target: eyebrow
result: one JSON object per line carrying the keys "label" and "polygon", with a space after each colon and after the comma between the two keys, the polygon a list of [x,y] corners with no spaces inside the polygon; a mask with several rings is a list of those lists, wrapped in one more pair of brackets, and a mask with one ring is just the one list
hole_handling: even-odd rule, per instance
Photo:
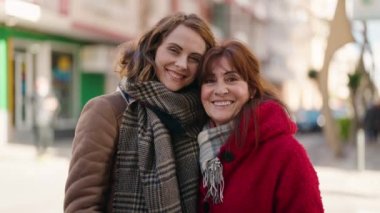
{"label": "eyebrow", "polygon": [[174,46],[182,50],[184,49],[179,45],[175,43],[168,43],[168,46]]}
{"label": "eyebrow", "polygon": [[227,70],[224,74],[224,75],[233,74],[238,74],[238,75],[240,74],[236,71],[232,70],[228,71]]}
{"label": "eyebrow", "polygon": [[[240,76],[240,75],[237,71],[231,70],[232,71],[227,71],[224,73],[222,74],[225,75],[236,74]],[[207,77],[214,76],[216,75],[212,72],[210,72],[204,76],[206,76]]]}
{"label": "eyebrow", "polygon": [[[179,45],[176,43],[171,43],[173,42],[169,43],[168,42],[168,46],[174,46],[180,49],[181,50],[183,50],[183,48]],[[202,53],[194,52],[190,53],[193,54],[194,54],[200,57],[202,57],[203,54]]]}

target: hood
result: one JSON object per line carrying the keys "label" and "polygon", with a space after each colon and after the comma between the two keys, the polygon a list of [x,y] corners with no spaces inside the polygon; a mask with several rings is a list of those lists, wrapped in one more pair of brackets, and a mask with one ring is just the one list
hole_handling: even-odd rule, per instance
{"label": "hood", "polygon": [[295,123],[291,118],[289,114],[284,107],[277,103],[273,101],[269,101],[262,104],[257,108],[257,112],[256,116],[258,117],[259,129],[259,141],[266,141],[274,137],[281,135],[293,135],[297,132],[297,127]]}
{"label": "hood", "polygon": [[258,126],[258,133],[257,137],[260,143],[270,140],[272,138],[277,137],[283,135],[292,135],[296,133],[297,129],[295,122],[291,120],[290,116],[283,106],[273,100],[262,102],[258,107],[255,108],[254,113],[248,113],[249,117],[244,117],[239,125],[242,125],[248,121],[249,129],[248,127],[247,138],[256,140],[255,132],[256,128],[255,119]]}
{"label": "hood", "polygon": [[[223,158],[223,154],[230,152],[235,153],[237,158],[252,152],[252,149],[265,143],[276,140],[280,138],[293,137],[297,129],[295,122],[293,122],[283,106],[276,102],[271,100],[260,103],[256,108],[252,108],[247,112],[244,115],[239,125],[238,132],[234,131],[230,136],[227,143],[222,146],[219,153],[221,158]],[[236,133],[244,136],[244,129],[247,129],[246,137],[236,136]],[[256,133],[256,123],[258,127],[257,136]],[[257,138],[259,142],[255,142]],[[248,128],[241,128],[245,126]]]}

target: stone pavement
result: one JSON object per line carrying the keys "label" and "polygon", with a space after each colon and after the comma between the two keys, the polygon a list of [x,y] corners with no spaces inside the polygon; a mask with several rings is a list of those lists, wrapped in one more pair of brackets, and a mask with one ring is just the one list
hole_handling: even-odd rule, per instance
{"label": "stone pavement", "polygon": [[344,158],[336,158],[329,149],[323,138],[322,134],[318,133],[302,134],[297,135],[297,139],[303,144],[309,155],[311,160],[317,171],[320,183],[320,188],[322,193],[322,197],[326,213],[380,213],[380,143],[365,144],[365,170],[359,172],[357,165],[357,157],[356,146],[352,145],[346,145],[344,149]]}
{"label": "stone pavement", "polygon": [[[62,206],[64,194],[64,188],[70,156],[70,152],[71,140],[65,141],[57,141],[49,151],[47,155],[41,158],[36,157],[35,149],[32,145],[24,144],[10,143],[0,146],[0,213],[55,213],[62,212]],[[336,159],[323,141],[321,134],[308,134],[296,135],[299,140],[305,147],[309,154],[312,161],[316,168],[319,178],[321,191],[326,213],[380,213],[380,144],[367,144],[366,170],[362,171],[356,171],[356,154],[354,145],[345,147],[345,157],[341,159]]]}
{"label": "stone pavement", "polygon": [[48,152],[45,156],[37,157],[35,149],[33,145],[19,144],[8,144],[0,146],[0,213],[56,213],[63,212],[64,185],[67,175],[67,171],[70,154],[70,141],[57,144],[51,149]]}

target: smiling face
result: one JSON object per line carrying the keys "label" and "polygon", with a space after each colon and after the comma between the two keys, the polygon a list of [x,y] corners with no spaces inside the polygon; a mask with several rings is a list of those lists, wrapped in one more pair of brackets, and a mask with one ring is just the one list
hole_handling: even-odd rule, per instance
{"label": "smiling face", "polygon": [[196,77],[197,69],[201,59],[206,50],[206,44],[200,35],[191,29],[183,25],[180,25],[172,31],[163,41],[157,49],[155,58],[156,70],[156,74],[160,82],[164,84],[170,91],[177,91],[191,84]]}
{"label": "smiling face", "polygon": [[206,112],[213,122],[218,126],[227,123],[236,117],[244,105],[249,100],[250,96],[247,82],[243,80],[237,70],[232,67],[225,57],[222,57],[217,59],[213,62],[210,74],[206,75],[202,81],[201,92],[201,100]]}

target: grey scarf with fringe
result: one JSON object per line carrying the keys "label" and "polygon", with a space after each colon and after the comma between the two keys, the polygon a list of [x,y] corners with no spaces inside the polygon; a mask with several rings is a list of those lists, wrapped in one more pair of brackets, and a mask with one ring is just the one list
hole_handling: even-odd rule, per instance
{"label": "grey scarf with fringe", "polygon": [[232,121],[226,124],[214,127],[211,127],[211,122],[205,125],[205,126],[198,136],[198,142],[200,149],[200,156],[199,160],[200,162],[203,179],[203,187],[207,188],[207,193],[205,199],[211,198],[214,203],[221,203],[223,200],[224,180],[223,175],[223,168],[219,158],[217,157],[220,151],[220,149],[226,142],[233,128],[234,122]]}
{"label": "grey scarf with fringe", "polygon": [[199,176],[197,135],[201,129],[199,122],[203,120],[204,114],[196,89],[189,89],[179,92],[170,92],[161,82],[152,81],[140,83],[130,83],[127,79],[123,79],[120,84],[120,89],[136,101],[130,103],[123,114],[122,122],[120,128],[116,156],[116,166],[115,170],[116,180],[114,187],[113,212],[196,212],[197,206]]}

